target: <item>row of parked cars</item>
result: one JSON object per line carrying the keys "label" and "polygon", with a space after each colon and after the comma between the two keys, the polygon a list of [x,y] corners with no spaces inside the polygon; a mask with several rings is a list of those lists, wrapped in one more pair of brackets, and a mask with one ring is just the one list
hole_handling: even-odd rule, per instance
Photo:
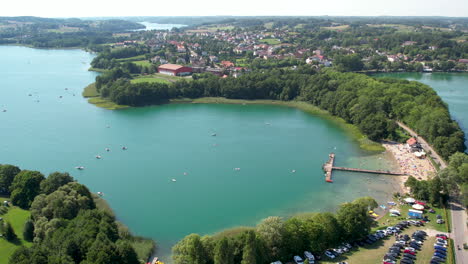
{"label": "row of parked cars", "polygon": [[[329,258],[333,259],[344,253],[349,251],[352,247],[352,245],[348,243],[343,243],[342,245],[336,248],[326,250],[324,253]],[[293,257],[294,261],[294,263],[299,264],[303,264],[305,259],[307,259],[308,260],[310,264],[315,264],[318,259],[320,259],[320,256],[316,256],[310,252],[308,251],[304,251],[304,257],[297,255]],[[278,261],[274,262],[270,264],[282,264],[282,262]],[[340,262],[336,264],[349,264],[346,262]]]}
{"label": "row of parked cars", "polygon": [[[304,258],[298,255],[294,256],[294,262],[297,264],[303,264],[305,259],[307,259],[308,260],[310,264],[315,264],[316,259],[317,259],[312,253],[308,251],[304,251]],[[280,261],[275,261],[270,264],[282,264],[282,262]]]}
{"label": "row of parked cars", "polygon": [[436,240],[434,244],[434,253],[430,263],[433,264],[443,263],[446,261],[447,251],[448,242],[447,241],[448,237],[446,235],[442,234],[437,234],[436,236]]}
{"label": "row of parked cars", "polygon": [[414,232],[411,236],[407,235],[398,235],[396,238],[396,242],[390,247],[388,251],[385,255],[383,261],[384,264],[397,264],[397,258],[401,258],[400,263],[403,264],[413,264],[417,257],[416,258],[417,251],[421,250],[422,245],[427,235],[425,231],[419,230]]}

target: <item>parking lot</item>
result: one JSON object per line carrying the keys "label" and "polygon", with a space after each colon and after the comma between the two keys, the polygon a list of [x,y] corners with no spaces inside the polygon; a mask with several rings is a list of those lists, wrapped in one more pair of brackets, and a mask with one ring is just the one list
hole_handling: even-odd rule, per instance
{"label": "parking lot", "polygon": [[[324,257],[320,263],[331,264],[335,264],[341,261],[345,261],[351,264],[377,264],[382,263],[384,255],[388,252],[388,250],[396,241],[395,236],[388,236],[369,245],[367,244],[358,248],[354,247],[351,251],[340,256],[332,260],[326,257]],[[414,264],[429,264],[434,252],[434,246],[435,236],[428,236],[422,246],[420,251],[418,251]],[[417,230],[425,230],[425,227],[419,227],[411,226],[405,230],[400,234],[402,235],[406,234],[410,236]],[[447,260],[446,264],[451,264],[450,260]]]}

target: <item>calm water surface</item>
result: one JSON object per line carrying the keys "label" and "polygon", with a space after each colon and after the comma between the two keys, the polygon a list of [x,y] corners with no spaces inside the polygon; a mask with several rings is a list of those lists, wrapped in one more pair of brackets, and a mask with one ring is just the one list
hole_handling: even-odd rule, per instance
{"label": "calm water surface", "polygon": [[[370,168],[389,168],[393,166],[385,154],[369,155],[360,151],[357,145],[341,130],[331,123],[296,109],[272,106],[252,105],[199,105],[185,104],[138,108],[116,111],[101,109],[89,104],[81,95],[82,88],[93,81],[96,74],[87,70],[93,55],[80,50],[44,50],[0,45],[0,129],[2,138],[0,142],[0,163],[18,164],[22,169],[39,170],[45,174],[55,171],[67,171],[94,192],[101,191],[114,210],[119,220],[123,221],[135,234],[154,238],[160,246],[159,255],[167,256],[174,242],[191,233],[211,234],[225,228],[241,225],[254,225],[263,218],[273,215],[288,216],[301,212],[333,210],[341,203],[368,194],[383,203],[395,189],[391,176],[373,176],[338,172],[334,174],[334,184],[325,183],[321,167],[330,152],[337,152],[337,165]],[[86,166],[84,171],[75,171],[74,166]],[[103,155],[98,161],[94,155]],[[121,146],[129,147],[125,152]]]}
{"label": "calm water surface", "polygon": [[[453,118],[459,122],[466,135],[468,135],[468,73],[386,73],[375,75],[382,77],[389,77],[414,81],[417,81],[428,85],[432,87],[444,101],[448,104],[450,112]],[[465,145],[468,146],[468,136]]]}
{"label": "calm water surface", "polygon": [[170,30],[173,28],[178,28],[185,27],[188,25],[178,24],[163,24],[147,22],[138,22],[143,25],[147,27],[144,29],[139,29],[134,31],[139,31],[156,30]]}

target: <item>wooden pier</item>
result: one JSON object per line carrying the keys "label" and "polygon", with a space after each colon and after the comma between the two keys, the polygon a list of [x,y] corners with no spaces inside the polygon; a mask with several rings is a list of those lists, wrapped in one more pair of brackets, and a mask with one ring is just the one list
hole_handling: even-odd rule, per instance
{"label": "wooden pier", "polygon": [[323,166],[323,170],[325,171],[326,181],[331,183],[332,182],[333,182],[332,178],[332,174],[334,162],[335,155],[334,153],[330,153],[329,155],[329,159]]}
{"label": "wooden pier", "polygon": [[330,152],[329,156],[329,160],[323,165],[323,169],[325,173],[325,180],[328,182],[333,182],[332,178],[332,174],[333,170],[336,170],[347,171],[364,173],[379,174],[384,174],[388,175],[401,176],[406,175],[403,173],[399,173],[387,171],[377,170],[358,169],[356,168],[336,167],[334,165],[335,154]]}

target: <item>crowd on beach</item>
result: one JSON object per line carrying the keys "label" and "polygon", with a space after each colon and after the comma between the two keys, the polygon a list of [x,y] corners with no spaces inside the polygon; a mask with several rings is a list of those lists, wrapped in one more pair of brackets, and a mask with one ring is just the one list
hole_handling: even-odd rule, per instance
{"label": "crowd on beach", "polygon": [[409,176],[405,176],[401,177],[401,185],[403,190],[405,190],[404,183],[410,175],[420,180],[427,180],[431,176],[435,175],[436,171],[434,167],[429,159],[425,157],[421,158],[415,156],[405,144],[384,143],[383,145],[386,149],[388,151],[392,153],[399,166],[400,172],[401,172]]}

